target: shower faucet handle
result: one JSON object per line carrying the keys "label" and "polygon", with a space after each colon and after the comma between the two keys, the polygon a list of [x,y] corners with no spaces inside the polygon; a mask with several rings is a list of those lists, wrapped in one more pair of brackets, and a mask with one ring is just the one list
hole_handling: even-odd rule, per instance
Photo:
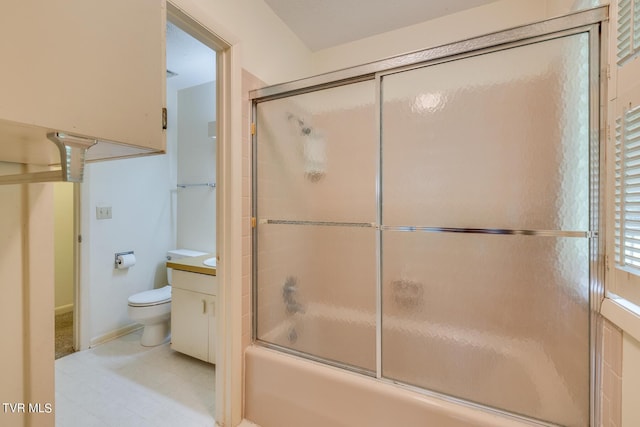
{"label": "shower faucet handle", "polygon": [[282,287],[282,291],[285,292],[295,292],[295,291],[298,287],[297,282],[296,284],[296,279],[292,277],[287,277],[287,281],[286,279]]}
{"label": "shower faucet handle", "polygon": [[297,280],[293,277],[288,277],[285,281],[284,285],[283,286],[283,297],[286,299],[290,299],[297,291]]}

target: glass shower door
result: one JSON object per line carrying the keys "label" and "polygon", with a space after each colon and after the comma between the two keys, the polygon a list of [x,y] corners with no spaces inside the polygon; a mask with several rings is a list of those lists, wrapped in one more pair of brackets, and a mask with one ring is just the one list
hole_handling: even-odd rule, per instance
{"label": "glass shower door", "polygon": [[371,80],[258,103],[256,107],[257,129],[256,160],[257,212],[257,322],[256,335],[260,341],[310,357],[373,374],[376,367],[376,233],[375,224],[377,212],[376,185],[378,146],[375,136],[375,82]]}
{"label": "glass shower door", "polygon": [[589,33],[580,33],[410,70],[386,74],[381,77],[382,169],[382,273],[382,377],[530,417],[567,426],[589,425],[589,366],[590,134]]}

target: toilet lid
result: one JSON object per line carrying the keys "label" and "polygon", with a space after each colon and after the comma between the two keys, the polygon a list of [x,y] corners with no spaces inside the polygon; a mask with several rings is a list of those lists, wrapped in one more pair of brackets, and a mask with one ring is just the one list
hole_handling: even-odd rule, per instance
{"label": "toilet lid", "polygon": [[171,301],[171,287],[172,286],[168,285],[161,288],[141,292],[133,295],[128,298],[128,302],[130,306],[144,306],[155,305]]}

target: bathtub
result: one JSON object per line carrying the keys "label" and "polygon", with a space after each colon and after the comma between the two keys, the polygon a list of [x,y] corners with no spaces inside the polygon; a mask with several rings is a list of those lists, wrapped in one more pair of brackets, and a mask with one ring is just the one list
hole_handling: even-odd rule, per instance
{"label": "bathtub", "polygon": [[[264,427],[386,427],[393,426],[474,427],[533,426],[548,425],[486,409],[428,392],[419,392],[411,387],[330,366],[276,350],[254,343],[245,351],[245,419]],[[554,375],[553,363],[543,367],[545,358],[536,356],[539,350],[534,343],[526,343],[516,355],[512,346],[504,345],[500,338],[444,328],[431,324],[428,329],[432,340],[439,341],[446,358],[465,350],[465,346],[483,347],[478,358],[500,358],[511,365],[506,368],[507,375],[521,376],[533,385],[524,395],[522,389],[510,392],[514,402],[533,399],[550,408],[546,411],[562,424],[575,424],[577,408],[562,389],[565,385],[560,375]],[[345,334],[337,340],[346,340],[348,336],[357,337],[370,336],[373,319],[361,313],[319,306],[309,306],[305,314],[287,319],[265,335],[270,342],[285,343],[298,351],[309,351],[311,342],[304,337],[317,336],[314,331],[329,331],[333,334]],[[404,340],[426,337],[423,324],[394,326],[395,318],[387,319],[385,337],[400,346]],[[293,325],[300,331],[292,344],[289,338]],[[410,355],[418,360],[428,361],[429,353]],[[483,373],[483,369],[470,366],[467,370]],[[589,425],[587,420],[582,418],[579,425]],[[497,390],[488,390],[489,399]],[[372,360],[362,359],[361,363],[370,364]],[[478,360],[479,367],[485,362]]]}

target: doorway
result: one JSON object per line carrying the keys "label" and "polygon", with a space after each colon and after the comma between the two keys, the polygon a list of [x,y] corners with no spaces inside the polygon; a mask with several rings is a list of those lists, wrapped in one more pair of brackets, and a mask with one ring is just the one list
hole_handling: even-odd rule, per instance
{"label": "doorway", "polygon": [[[112,226],[118,218],[126,217],[124,208],[134,204],[114,197],[105,191],[96,196],[96,192],[82,191],[82,210],[78,214],[86,244],[80,246],[82,262],[81,261],[80,284],[75,299],[81,309],[79,316],[80,349],[85,350],[123,333],[132,332],[127,326],[122,327],[126,313],[126,298],[117,302],[114,296],[118,292],[131,294],[131,287],[119,286],[124,273],[111,278],[112,265],[103,266],[105,257],[102,248],[96,248],[101,237],[105,240],[113,236],[104,236],[104,228],[116,229]],[[172,221],[170,226],[174,238],[162,240],[163,255],[167,250],[183,246],[220,254],[225,250],[224,246],[216,243],[223,239],[219,230],[226,228],[216,218],[216,211],[222,211],[222,194],[217,190],[226,188],[221,179],[216,179],[224,170],[223,161],[218,155],[223,148],[221,144],[228,139],[228,116],[222,111],[209,109],[210,116],[206,118],[203,144],[213,147],[213,160],[209,162],[209,176],[194,178],[181,176],[177,162],[166,162],[166,166],[154,168],[167,174],[171,196]],[[206,86],[204,97],[223,108],[228,108],[228,91],[215,76],[228,76],[229,60],[217,61],[228,57],[229,46],[173,5],[167,4],[167,32],[174,32],[196,44],[204,45],[214,57],[214,62],[206,67],[211,71],[208,79],[196,76],[190,83],[186,81],[186,71],[182,71],[167,58],[167,151],[170,157],[181,150],[172,131],[178,132],[179,124],[178,110],[179,94],[175,94],[176,103],[170,104],[171,91],[188,92],[191,87]],[[209,224],[206,233],[194,233],[184,228],[189,226],[181,222],[182,211],[198,214],[198,221],[191,221],[192,224],[208,220]],[[213,197],[213,208],[203,215],[200,207],[180,209],[182,195],[190,203],[203,200],[203,191],[209,200]],[[87,172],[89,182],[104,182],[105,170],[111,165],[93,163]],[[113,206],[113,221],[103,221],[98,225],[94,219],[96,206]],[[223,390],[224,359],[224,355],[216,358],[216,390]],[[135,162],[138,167],[142,158],[114,162],[114,167],[118,166],[118,177],[126,176],[125,164]],[[154,255],[154,260],[159,260],[155,273],[157,280],[164,280],[164,258]],[[220,420],[224,418],[222,399],[216,392],[216,406]],[[145,181],[144,191],[148,193],[158,180]],[[224,308],[220,308],[219,329],[224,328]],[[106,312],[108,307],[109,317],[103,316],[96,319],[96,308]],[[154,235],[154,246],[159,247],[160,236]],[[204,157],[192,153],[191,158],[200,161]],[[225,352],[222,342],[217,349],[218,354]],[[213,393],[214,385],[212,380],[206,387]],[[135,170],[139,177],[135,182],[140,181],[145,174]],[[150,252],[148,237],[145,241],[146,253]],[[131,275],[141,270],[142,262],[135,268]],[[128,219],[144,217],[149,224],[148,217],[129,215]],[[132,240],[127,240],[126,248],[134,247]],[[161,190],[168,201],[169,195],[165,187]],[[218,269],[220,278],[224,262],[220,262]],[[195,69],[203,68],[195,59]],[[183,188],[177,184],[196,184]],[[218,187],[213,189],[207,185],[198,184],[214,184]],[[157,159],[163,156],[152,156],[147,159]],[[95,269],[109,270],[103,274]],[[214,246],[201,247],[202,243]],[[136,249],[142,256],[145,251]],[[171,54],[167,45],[167,55]],[[165,183],[165,175],[160,179]],[[224,295],[219,299],[224,302]],[[188,166],[193,163],[187,160]],[[189,58],[181,58],[188,62]],[[129,232],[128,238],[134,234]]]}
{"label": "doorway", "polygon": [[75,184],[59,182],[54,184],[54,222],[55,286],[55,358],[58,359],[74,352],[76,348],[74,340],[75,274],[75,235]]}
{"label": "doorway", "polygon": [[167,129],[167,152],[174,157],[170,166],[176,169],[169,173],[177,183],[172,203],[174,211],[172,225],[176,248],[186,249],[216,254],[216,162],[217,140],[216,99],[217,87],[215,50],[190,34],[188,28],[175,23],[170,14],[167,21],[166,46],[167,75],[166,86],[168,124]]}

